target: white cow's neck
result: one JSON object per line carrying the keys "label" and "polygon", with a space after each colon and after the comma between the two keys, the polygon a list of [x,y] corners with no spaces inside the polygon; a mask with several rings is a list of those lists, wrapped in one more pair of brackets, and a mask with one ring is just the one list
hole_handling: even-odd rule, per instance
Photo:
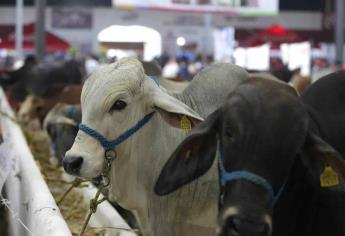
{"label": "white cow's neck", "polygon": [[[216,219],[217,206],[216,206],[218,190],[216,176],[208,176],[208,181],[214,181],[214,190],[211,196],[194,199],[198,194],[205,191],[205,189],[196,187],[206,181],[202,179],[196,181],[187,188],[183,188],[170,195],[161,197],[154,194],[154,185],[162,168],[179,142],[186,134],[186,132],[170,126],[156,113],[151,120],[139,131],[123,143],[117,147],[118,158],[113,162],[111,181],[111,191],[120,205],[133,212],[141,219],[146,219],[150,222],[139,222],[143,231],[143,235],[182,235],[176,232],[171,232],[162,225],[166,225],[166,221],[181,222],[172,224],[178,228],[186,230],[187,225],[198,227],[210,227],[214,226],[215,222],[209,222],[210,214],[212,215],[211,219]],[[198,210],[206,215],[188,215],[193,212],[183,204],[191,204],[197,206],[199,204],[204,205],[206,209]],[[151,229],[142,228],[146,225],[151,225]],[[190,194],[191,191],[196,194]],[[184,224],[179,227],[178,224]],[[204,221],[207,217],[208,221]]]}

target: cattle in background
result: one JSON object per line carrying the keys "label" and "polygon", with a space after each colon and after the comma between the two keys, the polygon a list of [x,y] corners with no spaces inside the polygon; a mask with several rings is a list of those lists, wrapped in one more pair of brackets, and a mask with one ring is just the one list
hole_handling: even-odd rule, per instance
{"label": "cattle in background", "polygon": [[270,77],[273,79],[282,81],[287,83],[293,87],[300,94],[302,94],[305,89],[312,83],[312,78],[311,76],[307,76],[301,75],[300,70],[301,69],[289,70],[285,67],[281,69],[269,72],[254,71],[250,71],[252,75],[259,75],[259,77],[263,77],[260,75],[265,75],[265,78]]}
{"label": "cattle in background", "polygon": [[37,65],[37,61],[35,57],[32,55],[30,55],[25,58],[24,63],[20,68],[13,71],[2,71],[0,74],[0,85],[4,88],[2,89],[7,90],[7,88],[14,84],[23,78],[25,78],[30,70],[35,66]]}
{"label": "cattle in background", "polygon": [[27,96],[27,97],[21,105],[18,112],[18,117],[22,122],[27,123],[31,120],[38,118],[41,124],[47,114],[57,103],[76,104],[80,104],[80,97],[82,89],[82,85],[69,85],[67,86],[63,86],[63,89],[59,86],[50,88],[48,94],[44,98],[32,95]]}
{"label": "cattle in background", "polygon": [[[133,213],[138,221],[142,235],[147,236],[170,236],[174,235],[203,236],[215,235],[216,227],[217,200],[219,191],[217,184],[218,178],[216,166],[208,174],[174,194],[164,197],[156,196],[153,191],[154,184],[163,165],[174,149],[183,139],[190,128],[216,109],[225,101],[227,93],[248,77],[248,73],[241,68],[231,64],[221,63],[210,66],[199,73],[182,93],[172,93],[163,88],[145,74],[141,63],[133,58],[124,58],[99,70],[86,80],[83,89],[81,98],[82,118],[83,127],[88,126],[109,139],[118,137],[132,127],[138,127],[137,122],[141,125],[147,122],[142,128],[116,147],[117,157],[113,162],[111,169],[110,193],[119,204]],[[93,178],[100,175],[105,164],[105,151],[103,145],[80,129],[71,149],[67,152],[63,162],[65,170],[71,174],[89,178]]]}
{"label": "cattle in background", "polygon": [[306,76],[301,74],[301,69],[299,68],[292,70],[290,70],[285,66],[279,70],[272,71],[271,73],[279,79],[289,84],[300,94],[304,93],[303,92],[312,82],[313,81],[311,76]]}
{"label": "cattle in background", "polygon": [[6,75],[8,81],[6,83],[8,84],[6,92],[9,102],[14,109],[17,110],[22,102],[26,99],[27,95],[32,95],[43,98],[50,96],[52,92],[60,92],[65,86],[75,84],[81,84],[82,78],[84,76],[85,70],[81,62],[74,60],[70,60],[68,61],[60,61],[52,63],[47,63],[31,64],[25,65],[21,68]]}
{"label": "cattle in background", "polygon": [[304,76],[300,74],[294,74],[289,82],[290,85],[295,88],[296,91],[300,94],[301,94],[311,85],[312,81],[312,77],[310,76]]}
{"label": "cattle in background", "polygon": [[311,113],[315,118],[315,130],[319,130],[320,134],[338,151],[345,157],[345,71],[341,70],[327,75],[319,79],[310,86],[301,96],[302,101],[307,104]]}
{"label": "cattle in background", "polygon": [[269,72],[271,73],[280,80],[286,82],[286,83],[290,82],[291,79],[294,75],[299,74],[300,74],[300,68],[292,70],[291,70],[286,66],[284,66],[278,69],[273,69]]}
{"label": "cattle in background", "polygon": [[[19,119],[25,123],[36,118],[40,119],[40,123],[42,123],[44,118],[48,111],[54,107],[57,103],[76,104],[80,104],[80,98],[82,87],[82,85],[70,85],[65,83],[58,83],[54,85],[50,85],[46,92],[44,96],[36,95],[30,95],[26,97],[19,107],[18,115]],[[156,78],[161,75],[161,70],[158,63],[154,60],[152,61],[142,61],[143,65],[148,75]]]}
{"label": "cattle in background", "polygon": [[[345,235],[345,178],[344,145],[340,145],[338,151],[329,145],[344,144],[345,126],[345,90],[344,73],[341,74],[342,82],[337,85],[320,80],[318,85],[309,87],[302,99],[320,113],[317,120],[294,90],[286,84],[260,78],[252,78],[238,86],[229,96],[226,103],[212,114],[203,122],[192,130],[174,152],[164,167],[155,187],[155,192],[161,196],[172,192],[206,173],[212,167],[217,151],[221,152],[218,161],[221,191],[219,202],[220,209],[218,219],[220,236],[282,236],[301,235],[306,236]],[[329,130],[329,137],[320,131],[322,127]],[[333,125],[333,129],[327,128]],[[337,141],[331,139],[336,137]]]}
{"label": "cattle in background", "polygon": [[17,81],[11,89],[11,95],[16,99],[21,101],[26,98],[27,94],[35,95],[40,97],[44,97],[46,95],[50,88],[60,85],[77,84],[81,84],[82,76],[83,76],[80,63],[74,60],[67,61],[62,61],[51,63],[40,63],[28,68],[26,73],[15,79]]}
{"label": "cattle in background", "polygon": [[[319,79],[310,86],[301,96],[301,98],[308,106],[310,114],[314,117],[313,128],[318,133],[339,152],[345,157],[345,105],[345,71],[341,70],[327,75]],[[313,200],[321,209],[318,214],[323,214],[327,211],[332,211],[335,213],[322,221],[316,221],[323,225],[327,225],[338,230],[336,234],[329,233],[329,235],[345,235],[342,224],[345,222],[345,208],[344,203],[345,195],[340,195],[325,193],[313,197]]]}
{"label": "cattle in background", "polygon": [[78,131],[78,125],[81,121],[81,112],[80,105],[71,105],[58,103],[50,110],[44,120],[43,127],[47,132],[49,137],[50,145],[50,163],[57,165],[61,165],[61,163],[66,151],[70,149],[73,143],[75,138]]}

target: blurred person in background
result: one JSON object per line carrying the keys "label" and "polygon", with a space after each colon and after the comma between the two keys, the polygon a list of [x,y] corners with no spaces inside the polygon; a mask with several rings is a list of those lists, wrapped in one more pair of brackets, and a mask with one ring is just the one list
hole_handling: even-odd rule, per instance
{"label": "blurred person in background", "polygon": [[162,55],[158,56],[160,57],[155,57],[155,60],[157,60],[161,67],[162,68],[164,68],[167,63],[169,62],[170,58],[168,54],[164,52],[163,51]]}
{"label": "blurred person in background", "polygon": [[14,64],[15,60],[13,56],[7,56],[4,61],[3,68],[4,71],[8,71],[13,70],[14,66]]}
{"label": "blurred person in background", "polygon": [[182,80],[188,80],[188,81],[192,79],[192,76],[188,69],[189,65],[189,61],[187,57],[183,56],[177,60],[178,66],[179,64],[179,69],[177,75],[178,78]]}
{"label": "blurred person in background", "polygon": [[98,59],[95,55],[89,55],[91,56],[87,56],[85,60],[85,64],[86,76],[88,76],[94,72],[94,71],[98,69],[100,65]]}
{"label": "blurred person in background", "polygon": [[179,65],[174,57],[172,57],[166,62],[163,68],[162,74],[164,78],[171,79],[176,79],[179,71]]}
{"label": "blurred person in background", "polygon": [[189,67],[188,68],[189,71],[192,76],[193,77],[205,67],[206,63],[203,59],[202,55],[200,54],[198,54],[195,59],[193,63],[190,63]]}
{"label": "blurred person in background", "polygon": [[311,74],[312,72],[313,82],[314,82],[320,78],[337,70],[341,69],[341,68],[337,66],[337,63],[333,64],[329,63],[326,59],[322,58],[317,58],[313,61],[312,66]]}

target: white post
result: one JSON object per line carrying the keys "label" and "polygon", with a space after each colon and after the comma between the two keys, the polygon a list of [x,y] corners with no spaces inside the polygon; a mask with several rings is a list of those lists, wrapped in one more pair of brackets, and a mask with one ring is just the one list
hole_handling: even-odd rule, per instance
{"label": "white post", "polygon": [[45,16],[46,0],[35,0],[36,11],[36,15],[35,34],[35,42],[36,56],[39,62],[40,61],[44,59],[45,51],[45,46],[46,42],[45,35]]}
{"label": "white post", "polygon": [[[2,130],[4,139],[12,148],[7,150],[8,155],[14,155],[18,166],[9,176],[6,182],[6,190],[8,199],[11,205],[16,214],[8,218],[10,222],[17,221],[10,224],[10,229],[14,232],[10,235],[17,236],[73,236],[63,218],[47,185],[43,178],[35,161],[20,127],[8,118],[1,116],[0,123]],[[13,118],[14,114],[6,98],[4,91],[0,87],[0,106],[1,110]],[[18,216],[32,233],[24,230],[23,226],[18,223],[19,221]],[[12,154],[9,152],[15,152]]]}
{"label": "white post", "polygon": [[16,14],[15,39],[15,45],[16,55],[17,59],[22,59],[23,55],[23,13],[23,0],[16,0]]}
{"label": "white post", "polygon": [[211,13],[206,13],[203,18],[204,23],[203,32],[202,53],[202,54],[207,55],[213,55],[213,32],[212,21],[212,17]]}

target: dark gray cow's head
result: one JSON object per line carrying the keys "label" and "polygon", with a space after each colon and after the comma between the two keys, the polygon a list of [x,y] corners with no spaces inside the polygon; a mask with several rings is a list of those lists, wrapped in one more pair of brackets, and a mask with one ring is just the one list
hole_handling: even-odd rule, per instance
{"label": "dark gray cow's head", "polygon": [[219,229],[218,234],[224,236],[269,236],[272,231],[272,215],[275,199],[287,180],[293,164],[297,157],[302,157],[304,166],[314,181],[319,181],[319,176],[327,162],[339,173],[344,173],[344,162],[339,158],[339,154],[325,142],[309,131],[309,115],[293,89],[282,83],[260,78],[253,78],[238,87],[228,98],[225,104],[194,129],[190,133],[174,152],[164,167],[155,187],[155,192],[160,195],[167,194],[188,183],[202,175],[211,167],[218,149],[220,154],[219,162],[221,193],[219,201],[220,210],[219,215]]}
{"label": "dark gray cow's head", "polygon": [[67,150],[69,150],[74,142],[76,136],[78,131],[78,125],[81,120],[81,112],[80,105],[73,105],[61,104],[59,103],[52,108],[47,115],[44,121],[44,127],[47,132],[49,136],[51,148],[51,162],[61,164],[63,158]]}
{"label": "dark gray cow's head", "polygon": [[53,146],[52,147],[54,150],[55,157],[60,165],[64,157],[66,152],[70,149],[73,144],[78,131],[78,126],[76,125],[65,124],[59,123],[61,124],[51,124],[47,127],[47,131],[51,140]]}

